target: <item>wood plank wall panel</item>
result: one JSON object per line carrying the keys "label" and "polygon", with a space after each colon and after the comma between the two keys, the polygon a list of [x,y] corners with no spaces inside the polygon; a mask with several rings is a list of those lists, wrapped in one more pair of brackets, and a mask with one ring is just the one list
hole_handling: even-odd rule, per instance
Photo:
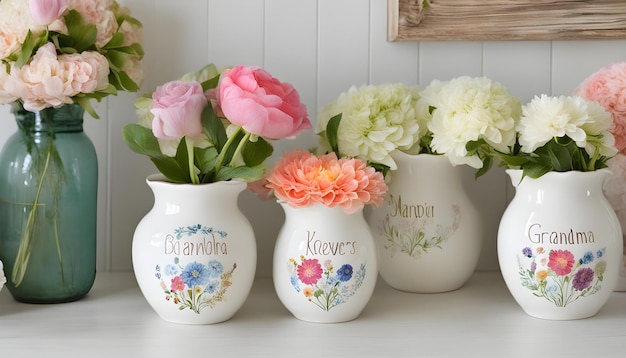
{"label": "wood plank wall panel", "polygon": [[[222,66],[240,64],[263,66],[280,78],[293,83],[300,92],[315,123],[318,110],[353,85],[392,82],[426,85],[433,79],[447,80],[460,75],[487,76],[502,83],[525,101],[540,93],[569,94],[582,79],[609,62],[626,60],[626,40],[603,41],[487,42],[474,41],[386,42],[386,0],[181,0],[122,0],[144,24],[147,78],[141,92],[153,91],[156,86],[210,62]],[[121,137],[122,126],[136,121],[132,101],[138,95],[123,93],[96,106],[103,119],[97,121],[86,118],[85,130],[91,137],[98,152],[100,171],[98,246],[98,271],[131,271],[130,249],[135,226],[152,205],[152,194],[144,182],[146,175],[156,171],[148,159],[130,152]],[[463,168],[464,184],[484,215],[486,231],[479,270],[498,270],[494,241],[500,215],[512,193],[503,171],[494,170],[478,182],[474,181],[472,168]],[[282,222],[282,210],[274,203],[261,201],[252,194],[244,193],[240,198],[240,205],[255,227],[259,251],[257,275],[268,277],[271,273],[271,255],[276,234]],[[311,132],[293,141],[278,142],[273,160],[285,150],[313,145],[315,138]],[[16,127],[7,105],[0,108],[0,146]]]}

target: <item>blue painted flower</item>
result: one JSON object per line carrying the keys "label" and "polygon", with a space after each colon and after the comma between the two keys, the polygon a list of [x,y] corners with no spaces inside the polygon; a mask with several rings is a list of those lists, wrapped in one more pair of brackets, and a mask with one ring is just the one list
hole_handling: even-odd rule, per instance
{"label": "blue painted flower", "polygon": [[602,249],[597,251],[596,255],[599,259],[600,258],[605,254],[606,248],[604,248]]}
{"label": "blue painted flower", "polygon": [[340,281],[347,281],[351,279],[353,274],[353,270],[352,266],[348,264],[344,264],[337,272],[337,275]]}
{"label": "blue painted flower", "polygon": [[211,281],[206,285],[206,286],[204,291],[210,294],[213,294],[217,289],[219,285],[219,281],[215,280]]}
{"label": "blue painted flower", "polygon": [[207,266],[207,272],[210,277],[217,277],[223,273],[224,269],[223,270],[223,265],[217,260],[210,260]]}
{"label": "blue painted flower", "polygon": [[190,287],[194,287],[198,285],[202,286],[207,283],[210,277],[207,267],[197,262],[192,262],[187,264],[181,273],[181,277],[186,286]]}
{"label": "blue painted flower", "polygon": [[592,252],[591,251],[587,251],[579,261],[580,264],[588,264],[594,261],[594,256]]}
{"label": "blue painted flower", "polygon": [[527,257],[530,258],[533,256],[532,249],[530,247],[526,247],[522,250],[522,254]]}
{"label": "blue painted flower", "polygon": [[292,285],[296,290],[298,292],[300,292],[299,280],[297,276],[295,275],[293,275],[290,277],[290,281]]}
{"label": "blue painted flower", "polygon": [[174,265],[169,264],[165,266],[164,271],[165,275],[170,276],[176,276],[178,273],[178,268]]}

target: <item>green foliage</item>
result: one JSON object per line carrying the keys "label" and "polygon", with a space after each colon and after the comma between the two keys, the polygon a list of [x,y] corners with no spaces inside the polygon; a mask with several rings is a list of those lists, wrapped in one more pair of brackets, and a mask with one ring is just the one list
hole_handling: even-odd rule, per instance
{"label": "green foliage", "polygon": [[[210,103],[202,111],[201,122],[208,145],[202,147],[194,146],[183,137],[178,145],[174,157],[166,156],[161,150],[158,139],[154,135],[152,130],[138,124],[128,124],[123,129],[123,136],[130,149],[137,153],[148,156],[160,172],[170,180],[177,183],[209,183],[239,178],[249,182],[261,178],[264,172],[263,162],[274,152],[271,144],[261,137],[254,137],[240,127],[228,137],[224,122],[216,114]],[[203,88],[210,89],[217,87],[220,74],[202,83]]]}
{"label": "green foliage", "polygon": [[591,157],[585,149],[577,146],[576,142],[566,136],[554,138],[541,147],[537,148],[533,153],[528,153],[522,152],[518,143],[511,149],[510,153],[501,153],[493,150],[493,156],[500,160],[500,165],[513,169],[519,169],[523,170],[523,177],[527,176],[533,178],[538,178],[547,173],[553,171],[559,172],[574,171],[593,171],[607,167],[606,163],[609,158],[596,153]]}

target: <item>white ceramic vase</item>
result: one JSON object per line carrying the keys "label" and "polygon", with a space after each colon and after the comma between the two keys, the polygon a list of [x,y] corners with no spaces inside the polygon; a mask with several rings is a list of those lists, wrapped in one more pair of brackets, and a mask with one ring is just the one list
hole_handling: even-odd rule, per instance
{"label": "white ceramic vase", "polygon": [[358,317],[369,301],[373,292],[378,274],[376,250],[371,231],[363,217],[362,210],[352,214],[347,214],[339,207],[330,208],[319,204],[304,208],[293,208],[285,203],[281,203],[285,213],[285,221],[279,233],[275,247],[273,261],[273,279],[276,292],[283,305],[298,319],[318,323],[333,323],[353,320]]}
{"label": "white ceramic vase", "polygon": [[424,154],[410,155],[396,151],[391,154],[398,166],[397,170],[390,171],[388,183],[389,189],[384,202],[379,208],[372,209],[368,216],[368,221],[374,233],[379,253],[379,270],[381,276],[387,284],[396,289],[409,292],[424,293],[433,293],[451,291],[459,288],[467,281],[474,271],[480,255],[482,239],[482,222],[478,211],[469,198],[462,185],[460,168],[452,166],[446,156]]}
{"label": "white ceramic vase", "polygon": [[190,184],[177,184],[168,182],[161,174],[148,176],[147,183],[154,194],[154,206],[139,223],[133,236],[132,257],[134,270],[138,284],[146,300],[162,319],[173,323],[190,324],[211,324],[229,320],[244,303],[251,289],[255,275],[257,254],[254,233],[250,223],[237,206],[237,197],[246,187],[246,182],[235,180],[196,185]]}
{"label": "white ceramic vase", "polygon": [[616,215],[602,191],[602,183],[610,172],[604,169],[591,172],[550,172],[537,179],[522,178],[522,170],[506,170],[516,190],[515,196],[503,214],[498,231],[498,257],[502,274],[508,288],[515,300],[528,315],[539,318],[557,320],[579,319],[594,316],[607,301],[617,282],[622,254],[622,234]]}

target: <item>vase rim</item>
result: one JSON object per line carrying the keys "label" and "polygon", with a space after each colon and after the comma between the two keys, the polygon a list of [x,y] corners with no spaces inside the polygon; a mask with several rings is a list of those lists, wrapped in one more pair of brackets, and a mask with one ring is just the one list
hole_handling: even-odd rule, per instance
{"label": "vase rim", "polygon": [[226,181],[222,181],[207,183],[196,184],[188,183],[178,183],[171,181],[161,173],[154,173],[146,176],[146,183],[160,183],[166,185],[196,187],[205,186],[213,184],[218,184],[231,185],[236,186],[234,185],[248,184],[245,180],[238,178],[234,178],[230,180]]}
{"label": "vase rim", "polygon": [[286,201],[277,198],[276,202],[283,207],[289,207],[290,209],[297,210],[302,209],[307,210],[307,209],[311,210],[319,208],[323,208],[331,210],[339,210],[348,215],[354,214],[363,211],[364,207],[352,213],[347,213],[340,205],[336,205],[332,207],[325,205],[322,203],[317,202],[311,205],[303,207],[295,207],[291,205]]}
{"label": "vase rim", "polygon": [[[586,175],[599,174],[604,175],[608,175],[613,174],[611,170],[607,168],[603,168],[592,171],[585,171],[573,170],[561,172],[555,171],[551,171],[545,174],[538,178],[525,177],[524,179],[530,179],[534,180],[542,178],[548,176],[569,176]],[[522,169],[506,169],[505,172],[510,175],[520,176],[521,179]]]}

